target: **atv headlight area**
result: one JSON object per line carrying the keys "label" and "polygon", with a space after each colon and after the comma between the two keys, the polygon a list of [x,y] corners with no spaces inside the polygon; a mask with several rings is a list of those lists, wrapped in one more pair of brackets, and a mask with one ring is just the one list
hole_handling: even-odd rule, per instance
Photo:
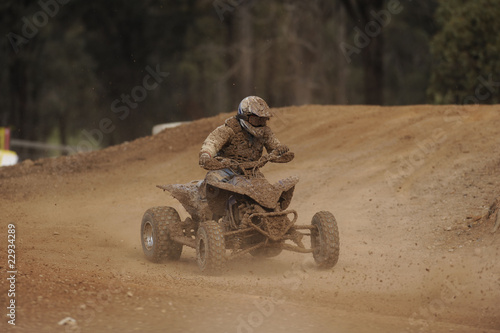
{"label": "atv headlight area", "polygon": [[[289,211],[276,212],[254,213],[249,218],[251,222],[249,226],[253,228],[265,236],[274,241],[282,241],[284,236],[295,223],[297,221],[298,215],[295,210],[287,210]],[[293,218],[291,221],[287,215],[290,215],[293,214]]]}

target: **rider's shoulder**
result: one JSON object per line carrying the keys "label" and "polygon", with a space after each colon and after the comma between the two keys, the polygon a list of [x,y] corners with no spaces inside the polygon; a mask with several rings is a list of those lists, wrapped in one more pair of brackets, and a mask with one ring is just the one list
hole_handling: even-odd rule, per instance
{"label": "rider's shoulder", "polygon": [[225,123],[219,126],[215,129],[214,129],[210,135],[210,137],[214,138],[218,138],[224,140],[229,140],[235,133],[235,131],[230,127],[232,126],[228,126],[228,120],[230,120],[231,119],[227,119]]}
{"label": "rider's shoulder", "polygon": [[235,134],[237,130],[241,128],[239,121],[234,116],[227,119],[226,119],[225,123],[225,127],[231,130],[232,130]]}

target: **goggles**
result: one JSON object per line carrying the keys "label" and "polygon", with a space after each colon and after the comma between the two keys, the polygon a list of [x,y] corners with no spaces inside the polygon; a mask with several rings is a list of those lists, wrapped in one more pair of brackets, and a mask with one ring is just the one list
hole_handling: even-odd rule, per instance
{"label": "goggles", "polygon": [[259,117],[255,115],[249,115],[248,118],[248,123],[255,127],[261,127],[266,126],[267,122],[270,119],[267,117]]}

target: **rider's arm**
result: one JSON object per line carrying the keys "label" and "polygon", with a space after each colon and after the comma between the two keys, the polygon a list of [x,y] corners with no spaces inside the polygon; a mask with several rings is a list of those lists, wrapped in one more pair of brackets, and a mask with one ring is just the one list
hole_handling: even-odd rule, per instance
{"label": "rider's arm", "polygon": [[[232,129],[225,125],[221,125],[212,132],[206,139],[203,144],[199,154],[199,165],[205,168],[213,169],[217,166],[213,165],[216,161],[213,159],[222,148],[230,139],[234,133]],[[208,161],[210,165],[206,165]]]}
{"label": "rider's arm", "polygon": [[202,146],[200,151],[200,155],[203,153],[208,153],[211,157],[215,157],[225,144],[227,143],[234,133],[232,129],[224,125],[222,125],[217,128],[211,133],[209,135],[205,140]]}
{"label": "rider's arm", "polygon": [[[269,127],[266,127],[266,132],[264,136],[265,141],[264,142],[265,147],[268,153],[271,153],[280,156],[284,154],[289,151],[288,147],[280,142]],[[289,160],[283,161],[282,163],[291,161],[291,159]]]}

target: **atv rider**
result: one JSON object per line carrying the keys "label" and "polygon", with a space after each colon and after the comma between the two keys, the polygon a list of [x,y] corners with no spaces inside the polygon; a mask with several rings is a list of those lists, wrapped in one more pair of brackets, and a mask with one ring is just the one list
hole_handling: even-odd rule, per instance
{"label": "atv rider", "polygon": [[[255,96],[250,96],[243,99],[239,105],[237,115],[226,120],[224,124],[215,129],[205,140],[199,154],[199,163],[201,167],[211,171],[207,174],[206,181],[210,180],[218,182],[229,182],[237,175],[242,175],[242,169],[252,169],[261,158],[264,146],[269,154],[274,155],[273,162],[284,163],[293,160],[293,153],[285,154],[290,150],[287,146],[281,143],[274,135],[271,129],[267,126],[267,122],[272,115],[270,108],[262,98]],[[255,176],[264,177],[258,170]]]}

